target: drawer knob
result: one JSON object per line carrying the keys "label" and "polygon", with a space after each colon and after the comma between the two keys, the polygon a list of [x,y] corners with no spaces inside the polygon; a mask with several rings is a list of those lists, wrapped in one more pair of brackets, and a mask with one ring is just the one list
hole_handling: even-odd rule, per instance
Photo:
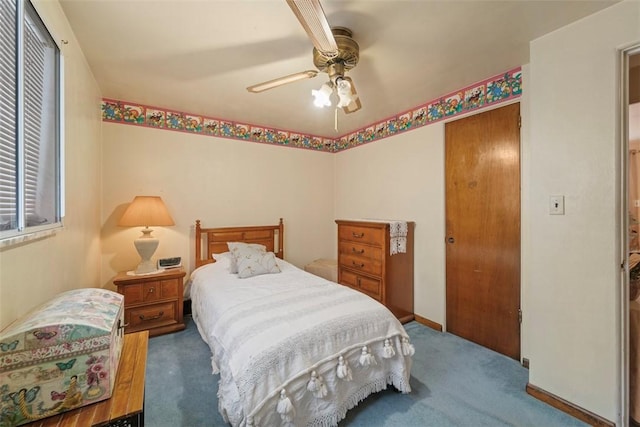
{"label": "drawer knob", "polygon": [[160,319],[164,314],[163,310],[162,312],[161,310],[158,315],[149,317],[145,317],[144,315],[139,315],[140,320],[144,321],[148,321]]}
{"label": "drawer knob", "polygon": [[148,292],[149,293],[153,293],[154,292],[154,288],[150,288]]}
{"label": "drawer knob", "polygon": [[356,254],[364,254],[365,250],[364,249],[356,250],[357,249],[352,247],[352,252]]}
{"label": "drawer knob", "polygon": [[362,268],[364,267],[364,263],[359,263],[359,264],[354,261],[352,261],[352,265],[355,267]]}
{"label": "drawer knob", "polygon": [[364,237],[364,233],[358,233],[352,232],[352,236],[355,238],[360,238]]}

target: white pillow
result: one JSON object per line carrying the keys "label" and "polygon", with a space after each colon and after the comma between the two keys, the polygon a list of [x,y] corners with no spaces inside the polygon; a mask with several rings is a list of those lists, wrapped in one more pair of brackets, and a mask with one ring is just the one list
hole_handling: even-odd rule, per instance
{"label": "white pillow", "polygon": [[226,242],[230,252],[236,257],[236,252],[239,250],[245,250],[249,248],[261,251],[262,252],[266,252],[266,246],[261,244],[250,243],[238,242]]}
{"label": "white pillow", "polygon": [[214,253],[213,252],[212,256],[216,263],[220,263],[228,268],[229,272],[234,274],[238,272],[237,264],[233,255],[231,252],[226,252],[218,254]]}
{"label": "white pillow", "polygon": [[251,248],[249,250],[243,251],[242,255],[237,258],[236,259],[238,270],[238,278],[246,278],[264,274],[280,273],[281,271],[277,264],[275,254],[272,252],[264,252]]}

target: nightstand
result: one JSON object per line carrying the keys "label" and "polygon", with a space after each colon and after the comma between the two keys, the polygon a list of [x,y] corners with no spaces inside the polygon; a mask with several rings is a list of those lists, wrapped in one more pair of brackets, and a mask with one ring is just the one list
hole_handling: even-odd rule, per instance
{"label": "nightstand", "polygon": [[183,319],[183,279],[186,274],[183,268],[167,269],[159,273],[146,275],[130,275],[125,272],[119,273],[113,281],[119,293],[124,294],[124,301],[126,333],[148,330],[150,336],[183,330],[185,326]]}

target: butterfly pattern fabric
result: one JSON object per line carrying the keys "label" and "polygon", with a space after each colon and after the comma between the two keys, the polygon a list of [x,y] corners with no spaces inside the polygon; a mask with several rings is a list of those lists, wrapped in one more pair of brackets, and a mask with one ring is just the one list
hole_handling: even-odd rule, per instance
{"label": "butterfly pattern fabric", "polygon": [[6,352],[15,350],[16,349],[18,344],[19,344],[19,340],[15,340],[9,343],[3,343],[5,342],[0,343],[0,351]]}
{"label": "butterfly pattern fabric", "polygon": [[51,400],[55,401],[58,400],[64,400],[67,394],[68,393],[64,392],[51,391]]}
{"label": "butterfly pattern fabric", "polygon": [[124,334],[117,326],[123,323],[124,297],[120,294],[104,289],[87,288],[62,293],[0,332],[0,425],[19,425],[66,410],[103,400],[110,397],[120,356]]}
{"label": "butterfly pattern fabric", "polygon": [[33,334],[38,340],[48,340],[56,336],[58,332],[52,331],[34,331]]}
{"label": "butterfly pattern fabric", "polygon": [[75,363],[77,359],[73,359],[66,362],[56,362],[56,366],[62,371],[68,370],[72,368]]}
{"label": "butterfly pattern fabric", "polygon": [[13,401],[15,405],[20,405],[20,398],[21,394],[24,394],[26,403],[32,403],[36,398],[40,390],[40,386],[34,386],[28,390],[24,388],[17,392],[11,393],[10,392],[9,396]]}

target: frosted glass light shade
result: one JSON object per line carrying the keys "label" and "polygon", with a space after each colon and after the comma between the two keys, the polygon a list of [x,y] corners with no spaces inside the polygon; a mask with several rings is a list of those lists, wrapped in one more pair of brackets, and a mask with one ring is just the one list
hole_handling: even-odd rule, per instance
{"label": "frosted glass light shade", "polygon": [[332,87],[328,83],[324,83],[319,90],[312,90],[312,94],[314,98],[314,105],[321,108],[325,106],[331,106],[330,97],[333,91]]}
{"label": "frosted glass light shade", "polygon": [[339,99],[337,106],[339,108],[347,107],[353,100],[351,83],[350,85],[349,81],[343,78],[338,78],[337,80],[336,89]]}

